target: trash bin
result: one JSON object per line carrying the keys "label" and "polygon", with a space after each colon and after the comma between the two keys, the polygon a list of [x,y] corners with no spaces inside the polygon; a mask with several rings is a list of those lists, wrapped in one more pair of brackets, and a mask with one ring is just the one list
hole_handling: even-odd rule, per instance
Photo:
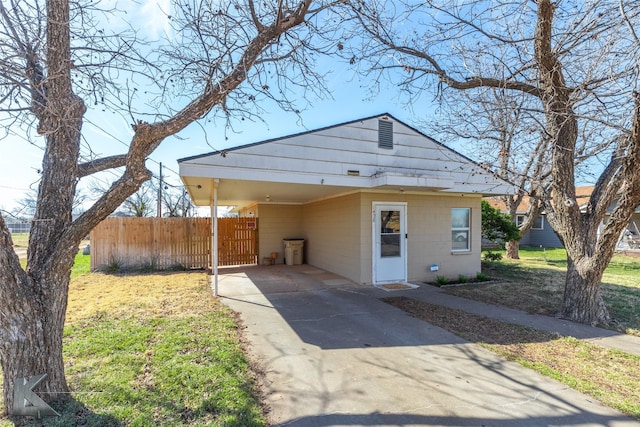
{"label": "trash bin", "polygon": [[298,265],[303,263],[304,239],[283,239],[284,248],[285,260],[286,265]]}

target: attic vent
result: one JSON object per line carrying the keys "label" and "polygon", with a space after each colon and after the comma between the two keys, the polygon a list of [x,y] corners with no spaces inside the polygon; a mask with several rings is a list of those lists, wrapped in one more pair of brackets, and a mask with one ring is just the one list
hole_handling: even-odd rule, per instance
{"label": "attic vent", "polygon": [[378,133],[378,140],[379,148],[389,149],[393,149],[393,122],[389,121],[379,120],[378,122],[379,126]]}

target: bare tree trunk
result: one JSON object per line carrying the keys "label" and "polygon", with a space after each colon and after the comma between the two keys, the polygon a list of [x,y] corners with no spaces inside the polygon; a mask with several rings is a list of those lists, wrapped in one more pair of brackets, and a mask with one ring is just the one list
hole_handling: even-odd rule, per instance
{"label": "bare tree trunk", "polygon": [[[3,396],[6,410],[9,415],[13,412],[15,402],[13,394],[16,379],[42,374],[47,374],[46,380],[40,384],[35,391],[47,402],[67,397],[68,388],[65,377],[62,350],[63,329],[66,310],[68,285],[70,280],[70,269],[76,251],[70,249],[59,255],[61,262],[51,265],[41,265],[43,273],[37,279],[21,270],[19,262],[10,245],[0,245],[0,259],[12,265],[15,274],[5,274],[4,268],[0,273],[0,278],[5,284],[4,289],[11,289],[11,292],[0,292],[0,304],[2,308],[3,328],[0,334],[0,359],[3,369]],[[4,222],[0,220],[0,226],[6,230]],[[8,234],[3,233],[3,244]]]}
{"label": "bare tree trunk", "polygon": [[575,261],[568,256],[567,265],[567,270],[564,294],[561,312],[561,317],[574,321],[584,323],[590,323],[593,325],[600,323],[605,323],[611,320],[607,309],[601,295],[600,288],[602,276],[607,264],[602,265],[587,259]]}
{"label": "bare tree trunk", "polygon": [[510,240],[512,241],[507,241],[505,244],[506,253],[505,255],[507,259],[519,259],[519,241],[515,240]]}
{"label": "bare tree trunk", "polygon": [[[47,374],[47,378],[35,391],[42,399],[48,402],[67,397],[68,388],[64,373],[64,366],[62,354],[62,332],[63,324],[59,324],[60,318],[48,319],[43,316],[44,310],[40,309],[42,301],[26,298],[20,298],[22,307],[14,312],[8,313],[16,322],[14,331],[3,344],[0,353],[3,369],[3,399],[8,413],[12,414],[14,407],[13,393],[16,379],[41,374]],[[5,301],[0,302],[6,308]]]}

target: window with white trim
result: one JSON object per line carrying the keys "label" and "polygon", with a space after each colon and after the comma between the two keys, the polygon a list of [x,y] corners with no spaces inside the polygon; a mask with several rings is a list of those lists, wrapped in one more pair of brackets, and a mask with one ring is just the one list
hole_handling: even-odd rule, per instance
{"label": "window with white trim", "polygon": [[543,230],[544,228],[544,217],[543,215],[539,215],[534,221],[532,228],[532,229],[537,230]]}
{"label": "window with white trim", "polygon": [[[534,230],[543,230],[544,228],[544,215],[539,215],[535,220],[533,224],[531,229]],[[516,224],[519,228],[524,223],[526,215],[517,215],[516,218]]]}
{"label": "window with white trim", "polygon": [[452,243],[452,251],[459,252],[470,251],[470,208],[452,208],[452,225],[451,229]]}

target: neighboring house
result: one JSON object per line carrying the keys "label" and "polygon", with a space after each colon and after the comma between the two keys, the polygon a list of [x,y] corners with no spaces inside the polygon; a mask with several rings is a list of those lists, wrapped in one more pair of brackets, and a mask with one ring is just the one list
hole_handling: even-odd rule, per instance
{"label": "neighboring house", "polygon": [[[530,230],[521,237],[520,245],[540,246],[556,248],[564,247],[564,245],[547,220],[544,211],[539,216]],[[640,238],[640,206],[633,215],[626,230],[623,234],[617,246],[619,249],[630,248],[634,248],[638,249]],[[576,188],[576,198],[582,210],[586,208],[589,198],[593,191],[594,186],[581,186]],[[529,207],[529,199],[525,197],[518,207],[516,215],[516,223],[519,227],[524,220]],[[508,211],[503,201],[497,198],[491,197],[486,200],[495,208],[499,209],[503,212],[507,213]],[[611,212],[616,203],[609,208],[609,212]]]}
{"label": "neighboring house", "polygon": [[[640,206],[638,206],[632,215],[626,228],[621,235],[616,246],[616,249],[624,250],[625,249],[640,249]],[[587,206],[588,198],[593,190],[593,186],[588,187],[580,187],[576,188],[576,192],[581,191],[586,194],[586,200],[584,202],[580,203],[581,211],[585,211]],[[598,231],[600,233],[610,214],[617,204],[617,198],[608,209],[605,218]]]}
{"label": "neighboring house", "polygon": [[[520,238],[520,245],[531,246],[541,246],[551,248],[559,248],[563,247],[562,242],[547,220],[543,211],[536,219],[531,229]],[[515,223],[519,226],[525,221],[529,206],[530,198],[524,197],[516,210],[516,214]],[[508,210],[504,202],[498,198],[491,197],[486,199],[492,206],[504,213],[508,213]]]}
{"label": "neighboring house", "polygon": [[455,277],[459,275],[474,276],[481,270],[481,201],[483,196],[512,193],[513,187],[472,161],[387,114],[383,114],[293,135],[179,160],[180,175],[196,206],[210,206],[213,213],[218,205],[232,206],[241,216],[258,218],[258,260],[278,251],[277,262],[283,262],[283,239],[304,239],[304,262],[364,284],[378,284],[413,281],[432,281],[438,276]]}

